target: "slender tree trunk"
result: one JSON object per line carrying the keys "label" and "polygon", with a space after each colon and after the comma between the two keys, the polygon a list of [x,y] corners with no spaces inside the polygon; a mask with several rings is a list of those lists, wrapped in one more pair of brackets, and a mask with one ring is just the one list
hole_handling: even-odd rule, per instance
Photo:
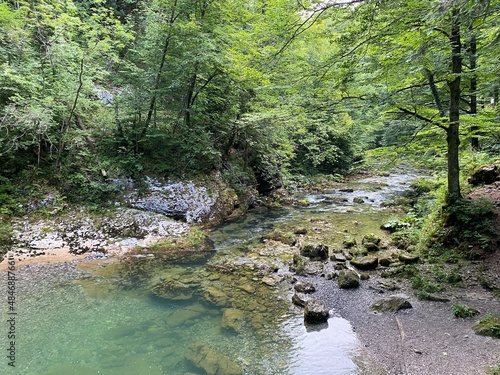
{"label": "slender tree trunk", "polygon": [[[469,51],[470,57],[470,69],[472,73],[470,83],[470,112],[473,118],[473,121],[478,121],[474,118],[477,114],[477,77],[476,73],[477,63],[477,46],[476,37],[472,30],[472,35],[470,41]],[[473,150],[477,151],[480,149],[479,140],[477,134],[478,128],[476,124],[471,125],[471,146]]]}
{"label": "slender tree trunk", "polygon": [[[169,29],[163,46],[160,64],[157,72],[155,78],[152,95],[148,111],[145,122],[142,128],[140,136],[141,140],[145,136],[150,125],[150,124],[154,114],[156,123],[156,103],[158,95],[158,91],[160,87],[161,78],[166,60],[167,55],[169,48],[172,35],[171,33],[171,29]],[[173,25],[179,15],[179,13],[176,14],[177,4],[177,0],[175,0],[172,6],[170,16],[168,23],[170,27]]]}
{"label": "slender tree trunk", "polygon": [[[192,106],[194,103],[195,90],[196,90],[197,75],[196,70],[192,75],[189,81],[188,88],[185,98],[184,111],[184,125],[188,128],[190,127],[191,123],[191,116]],[[197,69],[196,66],[195,69]]]}
{"label": "slender tree trunk", "polygon": [[435,82],[434,77],[434,75],[432,71],[428,69],[426,69],[426,73],[428,78],[430,88],[437,108],[438,108],[439,114],[442,118],[443,117],[445,116],[445,112],[441,101],[439,95]]}
{"label": "slender tree trunk", "polygon": [[452,204],[461,198],[459,175],[459,147],[460,141],[459,136],[460,112],[460,98],[461,90],[460,86],[461,80],[462,67],[460,23],[459,16],[459,11],[456,7],[453,11],[452,22],[452,27],[450,39],[452,54],[451,64],[452,70],[452,78],[448,82],[450,93],[449,118],[449,125],[446,131],[447,135],[448,167],[448,177],[447,196],[446,200],[447,204]]}

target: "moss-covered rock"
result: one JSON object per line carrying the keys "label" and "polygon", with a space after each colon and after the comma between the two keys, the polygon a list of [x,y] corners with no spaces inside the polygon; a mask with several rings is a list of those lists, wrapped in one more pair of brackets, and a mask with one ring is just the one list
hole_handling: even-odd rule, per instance
{"label": "moss-covered rock", "polygon": [[479,335],[488,336],[500,339],[500,315],[496,314],[489,314],[482,318],[474,327],[473,325],[473,330]]}
{"label": "moss-covered rock", "polygon": [[306,244],[301,247],[300,251],[301,255],[309,258],[312,260],[324,260],[328,258],[328,246],[321,244]]}
{"label": "moss-covered rock", "polygon": [[355,271],[351,270],[343,270],[339,272],[338,277],[338,284],[340,288],[344,289],[357,288],[359,285],[359,281],[360,279],[358,275]]}

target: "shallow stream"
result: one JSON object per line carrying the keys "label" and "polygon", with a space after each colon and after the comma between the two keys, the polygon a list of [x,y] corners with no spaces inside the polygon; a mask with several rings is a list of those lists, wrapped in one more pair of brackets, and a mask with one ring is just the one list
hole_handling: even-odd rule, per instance
{"label": "shallow stream", "polygon": [[[304,326],[302,311],[290,303],[290,289],[286,282],[270,288],[249,273],[234,276],[223,274],[212,275],[205,263],[189,264],[163,264],[147,269],[145,277],[125,280],[116,262],[102,261],[25,266],[16,270],[16,368],[9,367],[5,353],[8,347],[6,317],[2,318],[4,330],[0,337],[4,355],[0,361],[0,374],[35,375],[72,375],[91,374],[150,375],[205,374],[185,358],[194,343],[201,343],[218,355],[240,366],[244,374],[267,375],[273,374],[294,375],[346,375],[359,373],[356,363],[360,345],[349,323],[340,317],[331,317],[326,325]],[[310,232],[319,240],[334,244],[349,236],[359,237],[366,233],[378,231],[380,224],[395,215],[380,204],[408,188],[408,182],[418,176],[405,174],[359,180],[322,193],[299,193],[298,198],[311,202],[307,207],[249,214],[239,220],[223,225],[211,233],[217,252],[210,261],[216,265],[218,258],[230,257],[244,264],[254,246],[262,246],[262,236],[276,229],[286,231],[308,224]],[[169,301],[151,297],[150,286],[166,278],[199,285],[203,291],[186,301]],[[221,325],[224,309],[220,304],[207,304],[202,295],[208,291],[214,297],[224,290],[235,306],[246,311],[246,317],[236,331]],[[7,304],[2,303],[3,317],[8,313]],[[286,273],[286,264],[278,262],[278,266]],[[1,295],[6,297],[5,283],[2,283]]]}

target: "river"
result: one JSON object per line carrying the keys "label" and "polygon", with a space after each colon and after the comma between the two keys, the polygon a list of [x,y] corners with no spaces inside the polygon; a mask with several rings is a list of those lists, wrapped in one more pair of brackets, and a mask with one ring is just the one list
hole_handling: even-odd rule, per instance
{"label": "river", "polygon": [[[295,252],[294,246],[268,247],[260,241],[266,234],[277,230],[286,232],[305,225],[314,240],[338,243],[347,237],[379,232],[380,224],[398,214],[381,205],[389,198],[408,189],[408,183],[418,175],[391,174],[345,184],[320,193],[298,193],[297,198],[310,202],[307,207],[282,209],[270,212],[251,212],[244,217],[216,228],[210,235],[217,251],[208,262],[175,264],[160,262],[134,272],[144,271],[144,277],[131,278],[120,262],[105,260],[25,266],[16,270],[16,311],[15,368],[9,366],[5,355],[0,362],[0,374],[35,375],[127,374],[140,375],[182,375],[207,373],[194,365],[188,353],[196,342],[218,357],[219,373],[224,373],[222,362],[226,360],[237,365],[244,374],[321,375],[359,374],[356,358],[360,355],[360,344],[348,321],[338,316],[332,316],[325,325],[304,326],[301,309],[290,304],[290,272],[285,258],[273,258],[267,253],[285,248]],[[190,300],[172,301],[156,298],[150,292],[151,286],[166,280],[175,280],[188,285],[196,285],[197,291]],[[258,268],[275,267],[274,274],[286,281],[271,287],[262,283]],[[243,317],[229,327],[223,322],[234,310],[242,311]],[[0,338],[6,353],[10,343],[5,332]],[[228,264],[240,271],[215,272]],[[5,297],[2,310],[4,316],[9,312]],[[8,296],[3,282],[0,295]]]}

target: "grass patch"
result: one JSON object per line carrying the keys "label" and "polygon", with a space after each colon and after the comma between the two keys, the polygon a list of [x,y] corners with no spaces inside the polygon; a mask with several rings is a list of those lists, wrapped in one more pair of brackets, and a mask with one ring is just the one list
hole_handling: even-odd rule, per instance
{"label": "grass patch", "polygon": [[452,308],[452,312],[455,317],[460,318],[470,318],[480,313],[477,309],[470,307],[466,305],[459,304],[455,304]]}

